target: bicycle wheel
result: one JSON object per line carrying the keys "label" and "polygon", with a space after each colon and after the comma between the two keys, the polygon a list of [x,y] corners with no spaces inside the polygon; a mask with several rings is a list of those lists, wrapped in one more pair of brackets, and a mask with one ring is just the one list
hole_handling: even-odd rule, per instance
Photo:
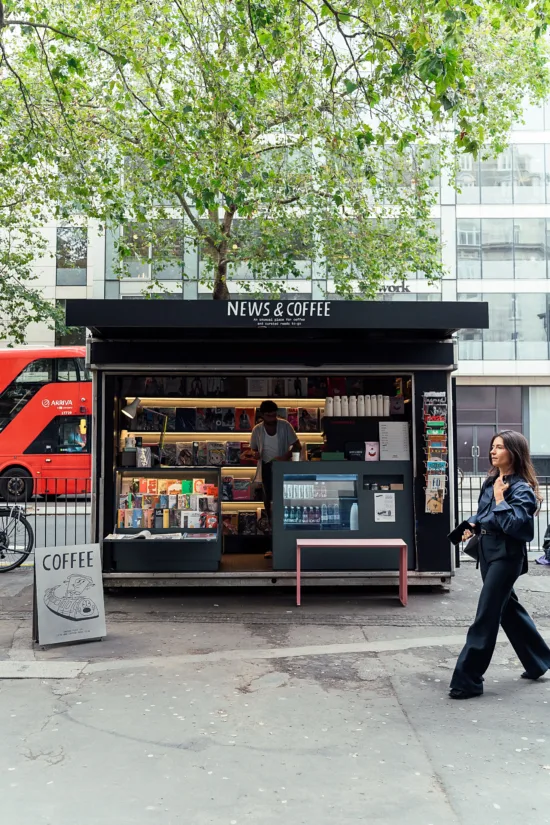
{"label": "bicycle wheel", "polygon": [[14,569],[23,563],[32,551],[34,540],[33,530],[25,517],[16,511],[3,508],[0,512],[0,573]]}

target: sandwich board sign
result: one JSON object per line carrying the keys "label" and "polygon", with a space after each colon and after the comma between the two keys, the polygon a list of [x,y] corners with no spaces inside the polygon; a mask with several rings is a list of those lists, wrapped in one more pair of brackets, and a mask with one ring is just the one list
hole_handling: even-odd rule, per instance
{"label": "sandwich board sign", "polygon": [[35,628],[34,639],[41,645],[67,644],[102,639],[106,634],[105,612],[104,608],[101,555],[99,543],[61,547],[39,548],[35,549]]}

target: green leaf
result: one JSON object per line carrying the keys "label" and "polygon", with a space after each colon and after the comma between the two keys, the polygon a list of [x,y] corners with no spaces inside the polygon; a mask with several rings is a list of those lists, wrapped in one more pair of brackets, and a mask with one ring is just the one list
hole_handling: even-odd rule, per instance
{"label": "green leaf", "polygon": [[347,78],[345,78],[343,82],[346,90],[347,94],[351,94],[358,88],[358,84],[354,83],[354,82]]}

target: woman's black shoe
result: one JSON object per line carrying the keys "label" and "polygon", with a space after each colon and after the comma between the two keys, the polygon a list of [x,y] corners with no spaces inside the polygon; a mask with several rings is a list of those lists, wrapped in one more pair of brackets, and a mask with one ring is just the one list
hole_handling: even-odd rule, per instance
{"label": "woman's black shoe", "polygon": [[449,697],[456,700],[463,700],[472,698],[480,696],[482,694],[472,693],[468,693],[467,691],[460,689],[451,689],[449,693]]}
{"label": "woman's black shoe", "polygon": [[543,674],[534,675],[530,674],[526,671],[521,674],[521,678],[523,679],[535,681],[539,679]]}

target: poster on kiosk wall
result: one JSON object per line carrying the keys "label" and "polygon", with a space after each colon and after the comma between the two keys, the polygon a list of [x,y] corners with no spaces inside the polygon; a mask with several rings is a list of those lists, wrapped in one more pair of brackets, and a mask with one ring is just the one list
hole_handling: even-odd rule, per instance
{"label": "poster on kiosk wall", "polygon": [[67,644],[102,639],[106,634],[106,629],[103,593],[101,555],[99,543],[73,546],[37,548],[35,552],[35,640],[41,645]]}

